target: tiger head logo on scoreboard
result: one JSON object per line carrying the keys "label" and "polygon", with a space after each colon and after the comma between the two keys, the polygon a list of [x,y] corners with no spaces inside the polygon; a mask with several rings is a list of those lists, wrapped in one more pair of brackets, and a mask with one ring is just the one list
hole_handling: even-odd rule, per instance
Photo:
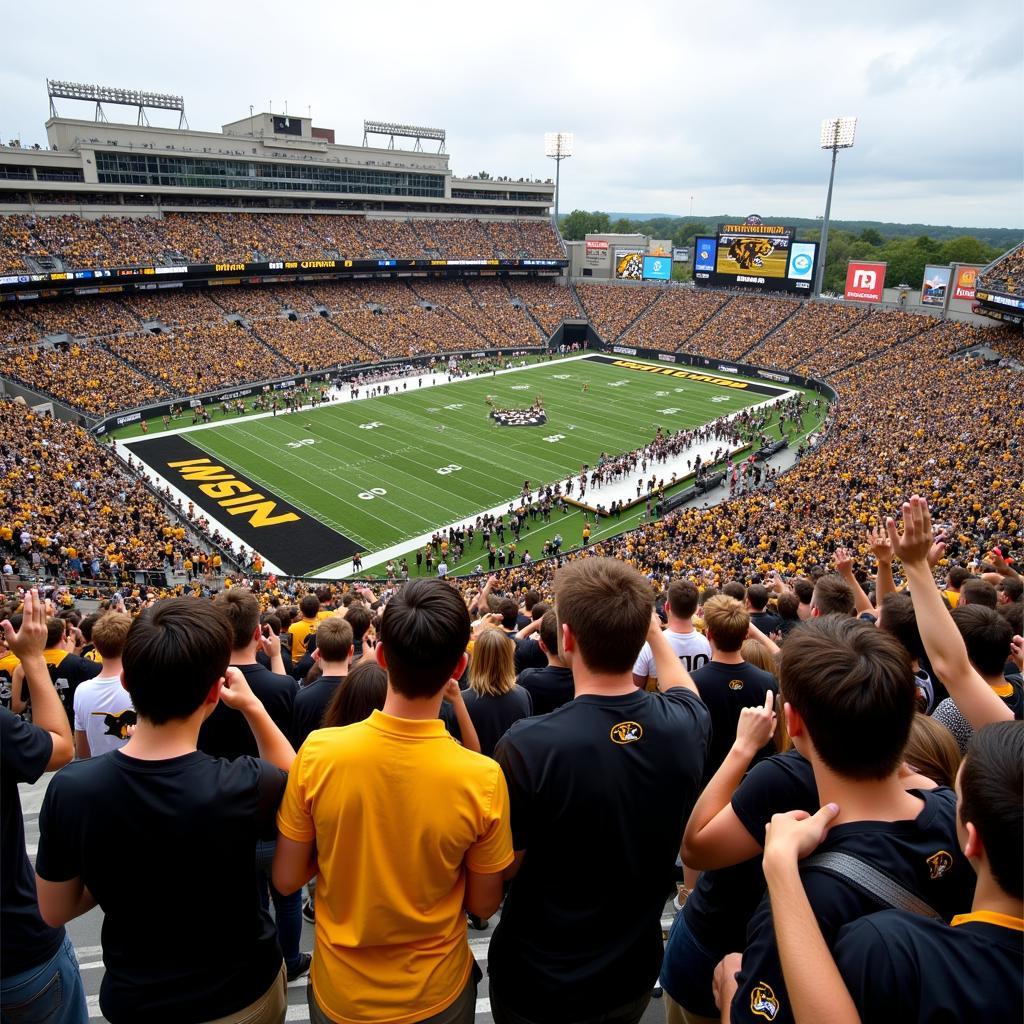
{"label": "tiger head logo on scoreboard", "polygon": [[774,251],[775,247],[772,241],[766,238],[739,238],[732,242],[728,249],[728,257],[735,262],[743,270],[749,270],[755,267],[762,267],[765,259]]}

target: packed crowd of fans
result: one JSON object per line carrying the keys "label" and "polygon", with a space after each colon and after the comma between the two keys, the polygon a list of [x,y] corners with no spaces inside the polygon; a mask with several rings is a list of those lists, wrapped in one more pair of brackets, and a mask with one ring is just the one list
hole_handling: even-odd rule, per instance
{"label": "packed crowd of fans", "polygon": [[[729,296],[720,293],[672,287],[664,289],[657,303],[631,328],[620,337],[623,343],[667,351],[688,350],[688,339],[707,321],[716,315],[729,302]],[[727,329],[727,321],[722,321],[723,330]]]}
{"label": "packed crowd of fans", "polygon": [[574,289],[591,324],[605,343],[610,344],[618,339],[630,324],[652,307],[662,294],[662,289],[655,286],[609,286],[582,281],[574,283]]}
{"label": "packed crowd of fans", "polygon": [[546,336],[552,336],[564,319],[581,319],[583,314],[575,298],[574,291],[567,287],[552,287],[553,282],[532,278],[508,279],[508,287],[513,296],[518,298],[526,304],[530,312],[540,325]]}
{"label": "packed crowd of fans", "polygon": [[808,302],[776,331],[748,352],[749,361],[759,365],[789,369],[812,352],[830,347],[838,337],[866,318],[870,314],[864,308],[837,302]]}
{"label": "packed crowd of fans", "polygon": [[27,270],[25,259],[58,259],[68,269],[163,264],[184,261],[188,263],[256,262],[283,259],[362,259],[393,258],[404,259],[565,258],[564,248],[548,219],[486,222],[474,219],[442,219],[414,218],[399,220],[359,215],[232,213],[168,213],[161,218],[10,215],[0,218],[0,272]]}
{"label": "packed crowd of fans", "polygon": [[283,355],[300,372],[340,365],[373,361],[379,357],[379,351],[364,344],[339,328],[337,318],[327,319],[314,315],[293,321],[279,316],[251,322],[251,329],[264,342]]}
{"label": "packed crowd of fans", "polygon": [[765,296],[738,296],[731,299],[714,321],[699,329],[686,340],[682,347],[687,352],[711,357],[738,360],[742,359],[750,348],[766,336],[800,308],[800,303],[794,300],[772,298]]}
{"label": "packed crowd of fans", "polygon": [[1024,297],[1024,246],[1019,246],[994,263],[984,274],[979,274],[977,281],[978,288]]}

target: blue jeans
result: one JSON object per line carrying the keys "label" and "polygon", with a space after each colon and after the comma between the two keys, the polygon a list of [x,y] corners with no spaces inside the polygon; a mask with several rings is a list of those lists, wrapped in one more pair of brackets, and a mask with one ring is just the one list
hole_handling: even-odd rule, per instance
{"label": "blue jeans", "polygon": [[18,974],[0,979],[0,1021],[4,1024],[88,1024],[89,1020],[84,989],[73,944],[66,936],[64,942],[52,958],[40,965]]}
{"label": "blue jeans", "polygon": [[302,926],[301,908],[302,902],[301,889],[288,896],[280,894],[273,886],[271,879],[271,869],[277,840],[257,842],[256,861],[257,884],[261,906],[266,910],[272,898],[279,943],[286,966],[290,970],[298,965],[301,953],[300,947]]}
{"label": "blue jeans", "polygon": [[667,941],[660,976],[661,987],[681,1006],[695,1015],[717,1018],[719,1013],[714,1001],[712,983],[715,968],[725,954],[710,950],[700,943],[687,925],[684,912],[677,915]]}

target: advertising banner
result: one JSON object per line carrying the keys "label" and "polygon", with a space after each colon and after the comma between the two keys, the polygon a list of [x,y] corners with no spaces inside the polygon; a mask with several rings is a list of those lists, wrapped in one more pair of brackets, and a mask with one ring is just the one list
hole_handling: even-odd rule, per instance
{"label": "advertising banner", "polygon": [[945,304],[947,291],[952,271],[950,266],[942,266],[926,265],[921,290],[921,303],[941,306]]}
{"label": "advertising banner", "polygon": [[608,267],[610,258],[609,245],[606,240],[585,240],[584,262],[587,267],[601,269]]}
{"label": "advertising banner", "polygon": [[962,265],[957,265],[952,299],[972,301],[975,299],[978,273],[983,268],[979,265]]}
{"label": "advertising banner", "polygon": [[673,248],[672,255],[673,262],[690,262],[690,249],[687,247],[676,247],[678,248]]}
{"label": "advertising banner", "polygon": [[881,302],[883,293],[885,275],[887,264],[883,262],[851,261],[848,266],[844,297],[848,300],[875,302]]}
{"label": "advertising banner", "polygon": [[671,256],[672,250],[672,245],[671,240],[661,240],[651,239],[648,248],[648,255],[666,257]]}
{"label": "advertising banner", "polygon": [[670,257],[647,256],[643,260],[643,278],[646,280],[670,280],[671,276],[671,261]]}
{"label": "advertising banner", "polygon": [[815,243],[799,242],[791,243],[788,277],[793,280],[809,281],[813,278],[814,270],[814,263],[816,247]]}
{"label": "advertising banner", "polygon": [[698,237],[695,241],[696,255],[694,267],[695,271],[706,272],[715,272],[717,241],[713,238]]}
{"label": "advertising banner", "polygon": [[620,279],[641,280],[643,276],[643,261],[646,254],[640,249],[615,249],[615,264],[614,277]]}

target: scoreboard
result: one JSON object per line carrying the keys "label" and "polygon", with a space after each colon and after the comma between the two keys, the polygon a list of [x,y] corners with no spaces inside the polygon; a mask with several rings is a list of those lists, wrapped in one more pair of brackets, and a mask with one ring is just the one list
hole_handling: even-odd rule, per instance
{"label": "scoreboard", "polygon": [[764,224],[755,216],[740,224],[719,224],[715,237],[696,237],[693,263],[696,286],[727,288],[747,288],[809,294],[813,288],[818,242],[796,242],[794,229],[788,226]]}

